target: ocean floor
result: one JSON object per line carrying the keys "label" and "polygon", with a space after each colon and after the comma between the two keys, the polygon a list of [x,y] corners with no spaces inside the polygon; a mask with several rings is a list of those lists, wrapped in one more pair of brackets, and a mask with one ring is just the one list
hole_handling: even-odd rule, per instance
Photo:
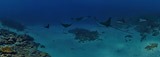
{"label": "ocean floor", "polygon": [[[41,48],[39,49],[48,53],[53,57],[159,57],[160,47],[158,47],[152,50],[146,50],[145,47],[150,44],[153,43],[159,43],[159,41],[158,37],[148,36],[146,41],[142,42],[140,42],[140,38],[139,33],[138,33],[134,31],[130,31],[134,34],[132,34],[133,38],[132,41],[126,42],[124,36],[128,35],[128,34],[112,28],[98,27],[93,26],[89,25],[84,25],[80,27],[83,28],[85,28],[91,30],[96,30],[100,32],[104,31],[106,33],[101,34],[100,37],[102,40],[93,41],[84,43],[80,43],[76,40],[74,40],[74,35],[69,33],[65,33],[67,32],[67,29],[66,29],[65,29],[60,26],[54,26],[49,29],[44,28],[41,26],[29,26],[30,30],[28,30],[28,34],[29,34],[35,38],[36,42],[40,43],[46,46],[44,47],[46,48]],[[76,28],[77,25],[73,26],[74,27],[68,28],[69,29]]]}

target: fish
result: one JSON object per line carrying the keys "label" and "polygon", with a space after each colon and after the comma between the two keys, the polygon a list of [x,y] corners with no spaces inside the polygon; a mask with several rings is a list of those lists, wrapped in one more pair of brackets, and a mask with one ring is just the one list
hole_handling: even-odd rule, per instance
{"label": "fish", "polygon": [[117,30],[131,34],[134,34],[127,31],[124,31],[118,28],[112,26],[111,23],[112,19],[111,21],[112,17],[109,17],[106,21],[103,22],[99,22],[95,17],[94,19],[100,24],[108,28],[109,27],[113,28]]}
{"label": "fish", "polygon": [[73,24],[69,24],[61,23],[61,25],[65,28],[67,28],[71,26]]}
{"label": "fish", "polygon": [[111,17],[109,17],[109,19],[103,22],[99,22],[100,24],[106,27],[110,27],[111,25]]}
{"label": "fish", "polygon": [[45,26],[43,27],[49,29],[50,28],[50,24],[48,24]]}
{"label": "fish", "polygon": [[80,17],[76,18],[71,18],[71,20],[78,22],[83,20],[85,17]]}

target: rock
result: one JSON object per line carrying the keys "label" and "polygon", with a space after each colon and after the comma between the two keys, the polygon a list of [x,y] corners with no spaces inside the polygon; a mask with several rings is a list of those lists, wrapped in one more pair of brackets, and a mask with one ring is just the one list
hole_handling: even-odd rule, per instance
{"label": "rock", "polygon": [[81,43],[83,43],[87,41],[91,41],[98,40],[99,39],[99,35],[101,35],[97,32],[99,31],[91,31],[86,29],[80,28],[74,28],[76,29],[72,29],[67,32],[71,33],[75,35],[75,39],[79,41]]}
{"label": "rock", "polygon": [[0,57],[51,57],[49,54],[38,50],[39,47],[45,47],[43,46],[39,46],[42,44],[34,42],[34,38],[30,36],[25,34],[23,35],[19,35],[15,33],[5,29],[0,29],[0,35],[1,33],[0,37],[1,35],[0,40],[0,48],[1,46],[0,51]]}

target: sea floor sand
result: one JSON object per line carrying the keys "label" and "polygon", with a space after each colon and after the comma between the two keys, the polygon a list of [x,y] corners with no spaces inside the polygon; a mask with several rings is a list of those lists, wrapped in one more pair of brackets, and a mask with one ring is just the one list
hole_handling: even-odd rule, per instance
{"label": "sea floor sand", "polygon": [[[125,35],[129,35],[128,34],[117,30],[112,28],[98,27],[94,27],[85,25],[80,27],[86,28],[92,30],[104,31],[105,33],[100,35],[103,40],[99,40],[91,42],[82,43],[78,43],[75,39],[74,41],[74,35],[67,33],[68,34],[64,34],[64,32],[67,32],[67,28],[66,31],[62,27],[58,26],[52,27],[50,29],[46,29],[40,26],[30,26],[31,30],[28,30],[29,34],[35,38],[36,42],[38,42],[44,45],[45,45],[46,48],[40,48],[40,50],[47,52],[53,57],[159,57],[160,55],[158,53],[160,52],[160,48],[159,47],[153,50],[149,51],[148,51],[144,49],[147,44],[154,43],[159,43],[158,39],[157,37],[153,38],[154,37],[149,36],[147,40],[143,42],[140,42],[140,37],[138,33],[133,31],[131,32],[135,33],[132,35],[133,37],[132,41],[128,42],[125,42],[124,37]],[[73,26],[72,28],[68,28],[70,29],[74,28]],[[149,39],[152,38],[154,39]]]}

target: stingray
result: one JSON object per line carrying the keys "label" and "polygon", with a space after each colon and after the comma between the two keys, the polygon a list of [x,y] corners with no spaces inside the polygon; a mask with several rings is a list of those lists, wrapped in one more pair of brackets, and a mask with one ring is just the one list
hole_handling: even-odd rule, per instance
{"label": "stingray", "polygon": [[127,33],[131,34],[133,34],[127,31],[124,31],[118,28],[112,26],[111,23],[112,19],[111,21],[112,17],[109,17],[108,19],[103,22],[101,22],[96,19],[94,20],[98,21],[98,23],[108,28],[109,27],[113,28],[120,31]]}
{"label": "stingray", "polygon": [[50,28],[50,24],[48,24],[45,26],[43,27],[49,29]]}
{"label": "stingray", "polygon": [[61,25],[65,28],[67,28],[71,26],[73,24],[69,24],[61,23]]}
{"label": "stingray", "polygon": [[111,25],[111,17],[109,17],[109,19],[103,22],[99,22],[100,24],[106,27],[110,27]]}
{"label": "stingray", "polygon": [[71,18],[71,20],[73,20],[77,22],[81,21],[86,17],[79,17],[77,18]]}

